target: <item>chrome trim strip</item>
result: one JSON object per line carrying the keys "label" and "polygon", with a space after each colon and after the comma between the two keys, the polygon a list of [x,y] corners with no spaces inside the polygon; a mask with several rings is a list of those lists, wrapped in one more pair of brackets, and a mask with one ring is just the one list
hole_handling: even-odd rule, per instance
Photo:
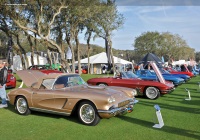
{"label": "chrome trim strip", "polygon": [[88,88],[95,89],[105,89],[107,87],[101,86],[93,86],[87,85]]}
{"label": "chrome trim strip", "polygon": [[67,98],[62,107],[62,109],[63,109],[68,101],[68,100]]}
{"label": "chrome trim strip", "polygon": [[131,102],[123,107],[115,108],[114,108],[110,110],[98,110],[98,113],[104,113],[115,116],[116,115],[120,114],[122,112],[127,111],[127,108],[133,106],[135,104],[133,100],[132,102]]}
{"label": "chrome trim strip", "polygon": [[163,90],[161,90],[161,93],[172,93],[170,92],[174,91],[175,88],[171,88],[173,89]]}
{"label": "chrome trim strip", "polygon": [[42,112],[54,114],[64,115],[65,116],[69,116],[70,114],[71,113],[61,112],[50,110],[38,108],[30,107],[31,110]]}

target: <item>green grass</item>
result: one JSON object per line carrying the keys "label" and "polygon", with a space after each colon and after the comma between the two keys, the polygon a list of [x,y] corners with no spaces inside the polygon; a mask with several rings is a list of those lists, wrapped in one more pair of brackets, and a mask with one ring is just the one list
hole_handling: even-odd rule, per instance
{"label": "green grass", "polygon": [[[34,112],[27,116],[22,116],[17,114],[14,109],[14,106],[10,105],[7,109],[0,109],[0,139],[11,140],[9,139],[22,140],[50,139],[55,140],[56,139],[71,140],[95,139],[103,140],[101,139],[109,140],[113,139],[118,140],[127,140],[132,139],[147,140],[177,140],[200,139],[200,91],[198,88],[197,82],[200,82],[200,78],[199,76],[192,79],[187,83],[177,87],[175,91],[167,95],[163,96],[156,100],[150,100],[143,98],[138,97],[139,103],[136,104],[133,112],[126,115],[125,116],[115,117],[108,119],[102,119],[98,125],[93,127],[87,126],[80,124],[77,117],[68,117],[49,114],[44,113]],[[165,125],[162,129],[156,129],[152,127],[157,121],[153,105],[157,104],[161,107],[161,111]],[[189,89],[191,93],[192,100],[190,101],[183,100],[188,97],[185,87]],[[82,75],[83,79],[86,80],[92,77],[97,77],[100,75]]]}

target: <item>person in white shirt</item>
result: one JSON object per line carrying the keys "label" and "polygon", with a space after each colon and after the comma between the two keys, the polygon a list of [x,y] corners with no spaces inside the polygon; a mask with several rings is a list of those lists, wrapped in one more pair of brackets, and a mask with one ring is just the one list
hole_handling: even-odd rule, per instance
{"label": "person in white shirt", "polygon": [[7,72],[8,74],[6,66],[7,65],[5,61],[0,60],[0,98],[2,99],[2,103],[0,104],[0,108],[3,108],[8,107],[6,99],[6,92],[5,88],[7,79]]}

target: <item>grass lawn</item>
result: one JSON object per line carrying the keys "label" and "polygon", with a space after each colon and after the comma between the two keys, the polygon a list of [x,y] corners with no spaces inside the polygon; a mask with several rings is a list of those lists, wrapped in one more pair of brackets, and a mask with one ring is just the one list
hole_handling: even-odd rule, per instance
{"label": "grass lawn", "polygon": [[[176,88],[176,90],[171,93],[167,95],[163,96],[156,100],[151,100],[143,98],[136,98],[140,101],[135,105],[134,111],[124,116],[115,117],[108,119],[102,119],[98,125],[93,127],[80,124],[77,117],[69,117],[47,114],[46,113],[34,112],[27,116],[22,116],[17,114],[14,109],[14,106],[10,105],[5,109],[0,109],[0,140],[41,140],[46,139],[51,140],[61,140],[59,139],[68,140],[82,140],[86,139],[88,140],[92,139],[97,140],[109,140],[113,139],[118,140],[127,140],[131,139],[140,140],[166,140],[185,140],[200,139],[200,90],[198,87],[197,82],[200,82],[200,76],[199,76],[192,79],[188,82]],[[152,127],[157,121],[154,106],[156,103],[161,107],[161,111],[165,125],[162,129],[157,129]],[[185,88],[189,89],[191,93],[192,100],[190,102],[185,100],[188,96]],[[82,75],[83,79],[87,80],[91,77],[95,77],[99,75]]]}

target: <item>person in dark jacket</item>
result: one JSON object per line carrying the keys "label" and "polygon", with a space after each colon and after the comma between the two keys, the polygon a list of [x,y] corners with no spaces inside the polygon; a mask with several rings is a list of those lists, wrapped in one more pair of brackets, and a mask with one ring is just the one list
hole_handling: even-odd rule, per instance
{"label": "person in dark jacket", "polygon": [[7,73],[6,62],[1,60],[0,61],[0,98],[2,99],[2,103],[0,104],[0,108],[3,108],[8,107],[6,99],[6,92],[5,88],[7,79],[7,75],[8,71]]}

